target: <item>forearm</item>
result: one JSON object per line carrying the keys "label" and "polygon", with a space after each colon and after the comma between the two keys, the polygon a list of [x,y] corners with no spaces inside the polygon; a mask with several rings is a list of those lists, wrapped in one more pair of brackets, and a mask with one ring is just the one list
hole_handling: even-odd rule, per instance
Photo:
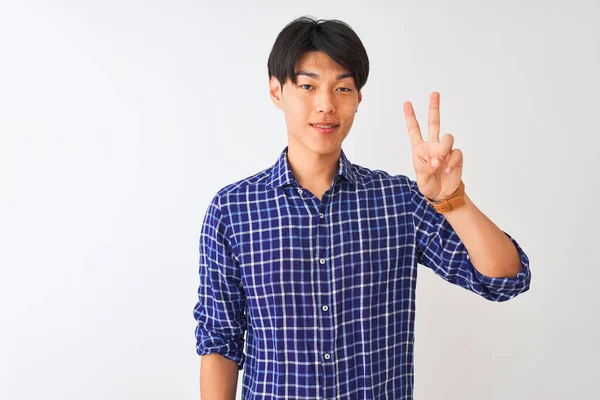
{"label": "forearm", "polygon": [[234,400],[236,393],[238,377],[238,367],[237,363],[222,356],[221,354],[215,353],[201,356],[200,385],[200,400]]}
{"label": "forearm", "polygon": [[479,210],[465,193],[466,205],[445,214],[445,218],[453,228],[467,249],[471,261],[477,270],[482,274],[489,277],[500,277],[515,278],[521,270],[520,256],[517,249],[510,239],[484,214]]}

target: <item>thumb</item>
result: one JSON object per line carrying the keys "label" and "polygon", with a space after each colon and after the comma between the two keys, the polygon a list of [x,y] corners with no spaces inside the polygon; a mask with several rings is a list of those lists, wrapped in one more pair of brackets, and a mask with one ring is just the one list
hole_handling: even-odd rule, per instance
{"label": "thumb", "polygon": [[434,173],[438,170],[442,163],[440,159],[437,157],[433,157],[425,164],[423,164],[421,173],[422,172],[426,175],[430,175]]}

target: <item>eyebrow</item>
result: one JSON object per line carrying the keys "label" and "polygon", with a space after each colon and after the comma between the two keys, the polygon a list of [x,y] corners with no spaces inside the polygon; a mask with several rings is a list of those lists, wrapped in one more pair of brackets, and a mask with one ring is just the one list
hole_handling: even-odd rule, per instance
{"label": "eyebrow", "polygon": [[[321,77],[316,73],[304,70],[300,70],[294,74],[296,75],[294,76],[304,75],[314,79],[318,79]],[[337,80],[341,80],[346,78],[349,77],[353,77],[353,73],[343,73],[337,76]]]}

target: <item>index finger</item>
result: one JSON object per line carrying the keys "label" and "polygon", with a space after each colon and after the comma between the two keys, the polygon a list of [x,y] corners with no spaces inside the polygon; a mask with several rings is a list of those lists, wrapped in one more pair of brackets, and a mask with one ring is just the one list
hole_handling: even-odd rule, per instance
{"label": "index finger", "polygon": [[423,140],[419,126],[414,111],[412,104],[409,102],[404,102],[404,112],[406,120],[407,127],[413,148],[414,146],[423,142]]}

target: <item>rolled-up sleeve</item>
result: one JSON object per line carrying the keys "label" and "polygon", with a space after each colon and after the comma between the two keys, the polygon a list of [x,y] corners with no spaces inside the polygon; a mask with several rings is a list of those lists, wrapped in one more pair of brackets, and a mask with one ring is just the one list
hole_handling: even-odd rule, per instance
{"label": "rolled-up sleeve", "polygon": [[241,277],[239,267],[234,254],[230,228],[221,210],[219,197],[215,196],[211,202],[205,215],[201,230],[199,245],[199,274],[200,282],[198,290],[198,301],[195,306],[193,313],[197,323],[195,331],[196,339],[196,350],[199,356],[213,353],[217,353],[236,362],[240,371],[243,367],[245,359],[244,348],[244,336],[247,326],[245,310],[246,306],[246,299],[241,283]]}
{"label": "rolled-up sleeve", "polygon": [[528,257],[514,238],[507,233],[502,231],[513,243],[518,250],[521,262],[521,270],[515,278],[494,278],[483,275],[475,268],[470,259],[466,247],[445,217],[436,211],[425,199],[418,189],[417,183],[409,179],[411,198],[414,208],[413,218],[415,229],[417,258],[418,262],[430,268],[439,276],[445,280],[478,294],[491,301],[503,302],[529,290],[531,275]]}

